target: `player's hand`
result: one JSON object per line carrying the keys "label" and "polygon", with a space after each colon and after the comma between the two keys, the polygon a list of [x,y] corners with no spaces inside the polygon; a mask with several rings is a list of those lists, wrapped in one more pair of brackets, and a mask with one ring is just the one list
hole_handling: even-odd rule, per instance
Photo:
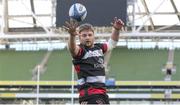
{"label": "player's hand", "polygon": [[78,25],[79,26],[78,22],[74,20],[70,20],[69,22],[67,21],[65,22],[65,26],[62,27],[67,31],[68,31],[69,34],[73,36],[75,36],[79,34],[77,30]]}
{"label": "player's hand", "polygon": [[111,24],[112,25],[114,29],[119,30],[121,30],[124,25],[124,23],[120,18],[119,20],[116,16]]}

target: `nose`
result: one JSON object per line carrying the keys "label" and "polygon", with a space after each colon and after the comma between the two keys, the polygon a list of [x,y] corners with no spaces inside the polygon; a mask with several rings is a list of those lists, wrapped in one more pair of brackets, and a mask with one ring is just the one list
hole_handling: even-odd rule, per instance
{"label": "nose", "polygon": [[86,35],[85,39],[88,40],[90,38],[89,35]]}
{"label": "nose", "polygon": [[90,38],[88,34],[86,37],[87,39]]}
{"label": "nose", "polygon": [[84,34],[82,35],[85,40],[89,40],[92,36],[91,34]]}

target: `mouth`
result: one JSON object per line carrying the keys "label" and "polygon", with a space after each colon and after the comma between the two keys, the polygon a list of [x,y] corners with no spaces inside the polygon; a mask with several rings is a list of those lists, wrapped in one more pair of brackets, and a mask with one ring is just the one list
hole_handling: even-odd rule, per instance
{"label": "mouth", "polygon": [[91,43],[91,41],[87,41],[86,40],[85,45],[89,47],[89,46],[93,45]]}

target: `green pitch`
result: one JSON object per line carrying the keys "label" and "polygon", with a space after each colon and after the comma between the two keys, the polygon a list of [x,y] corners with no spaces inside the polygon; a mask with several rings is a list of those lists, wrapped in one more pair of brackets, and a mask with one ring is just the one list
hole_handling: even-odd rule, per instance
{"label": "green pitch", "polygon": [[[168,56],[168,52],[166,49],[162,50],[156,49],[138,49],[134,50],[125,48],[117,48],[113,50],[110,61],[110,72],[108,73],[108,77],[113,77],[117,80],[162,80],[164,79],[164,75],[161,70],[164,64],[166,64]],[[39,63],[40,63],[46,53],[46,51],[24,52],[17,52],[9,50],[5,51],[0,51],[0,80],[31,80],[32,76],[32,69]],[[71,80],[71,72],[72,66],[70,54],[67,50],[63,50],[59,51],[53,51],[53,52],[50,57],[47,64],[47,68],[45,73],[41,75],[41,80]],[[175,53],[175,58],[174,58],[177,70],[176,74],[175,75],[174,74],[172,79],[175,80],[180,80],[180,75],[179,71],[180,67],[180,50],[176,50]]]}

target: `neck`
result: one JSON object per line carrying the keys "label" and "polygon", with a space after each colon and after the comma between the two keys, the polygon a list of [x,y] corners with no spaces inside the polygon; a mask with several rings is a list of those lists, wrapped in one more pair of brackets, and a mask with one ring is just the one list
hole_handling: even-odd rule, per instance
{"label": "neck", "polygon": [[80,44],[88,48],[90,48],[94,47],[94,44],[93,44],[90,46],[84,45],[86,44]]}

